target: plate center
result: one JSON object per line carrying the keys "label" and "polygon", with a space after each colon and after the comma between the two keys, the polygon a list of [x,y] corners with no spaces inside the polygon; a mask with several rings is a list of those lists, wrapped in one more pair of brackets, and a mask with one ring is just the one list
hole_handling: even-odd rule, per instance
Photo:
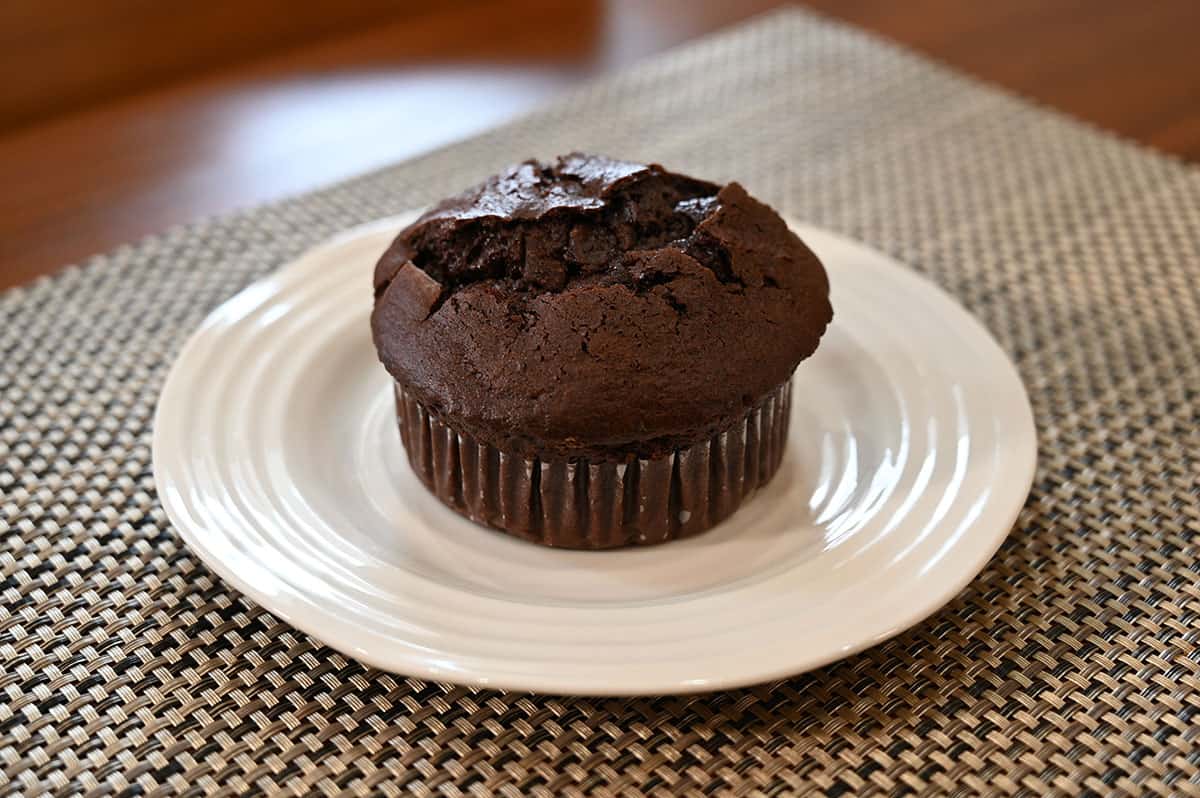
{"label": "plate center", "polygon": [[402,583],[407,573],[483,595],[529,604],[611,605],[676,601],[705,593],[725,591],[767,578],[848,541],[872,517],[866,510],[878,504],[900,467],[900,443],[894,433],[904,425],[889,385],[880,382],[865,353],[835,325],[816,356],[803,364],[786,457],[776,477],[722,524],[698,536],[658,546],[593,552],[552,549],[531,544],[474,524],[446,508],[426,490],[409,467],[395,423],[389,378],[376,359],[365,316],[312,352],[296,375],[281,434],[289,480],[313,487],[306,500],[331,531],[330,544],[371,570],[370,580]]}

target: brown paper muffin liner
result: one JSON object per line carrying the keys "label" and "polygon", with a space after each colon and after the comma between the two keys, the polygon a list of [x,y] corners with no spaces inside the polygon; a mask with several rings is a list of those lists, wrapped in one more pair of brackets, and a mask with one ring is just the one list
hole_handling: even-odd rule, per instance
{"label": "brown paper muffin liner", "polygon": [[782,461],[790,414],[790,380],[727,429],[709,439],[654,459],[629,458],[626,462],[551,461],[512,455],[454,429],[430,413],[396,382],[395,393],[399,430],[412,468],[426,487],[446,505],[476,522],[543,545],[581,549],[657,544],[702,532],[731,515],[754,490],[770,481]]}

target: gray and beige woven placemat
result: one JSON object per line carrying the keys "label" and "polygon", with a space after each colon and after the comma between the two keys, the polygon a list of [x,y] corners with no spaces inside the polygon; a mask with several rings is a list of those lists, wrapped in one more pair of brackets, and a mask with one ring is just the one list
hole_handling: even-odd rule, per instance
{"label": "gray and beige woven placemat", "polygon": [[[1133,795],[1200,795],[1200,171],[995,91],[862,33],[790,10],[757,20],[576,92],[550,108],[465,143],[315,194],[171,231],[0,297],[0,785],[9,793],[532,794],[899,794],[904,792]],[[932,277],[981,318],[1019,365],[1033,401],[1041,438],[1040,470],[1019,524],[986,570],[941,613],[889,643],[816,672],[777,684],[705,696],[626,700],[538,697],[447,687],[374,671],[325,648],[231,591],[182,546],[156,500],[150,460],[151,419],[165,369],[186,337],[218,302],[338,229],[430,201],[516,159],[579,148],[654,160],[711,178],[735,178],[785,212],[869,242]]]}

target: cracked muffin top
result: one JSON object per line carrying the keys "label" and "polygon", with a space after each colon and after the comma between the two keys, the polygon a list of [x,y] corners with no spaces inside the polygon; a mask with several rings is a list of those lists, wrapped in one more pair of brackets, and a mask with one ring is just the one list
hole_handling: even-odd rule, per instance
{"label": "cracked muffin top", "polygon": [[575,153],[548,164],[528,160],[432,208],[400,234],[375,266],[372,332],[382,363],[405,390],[450,425],[503,450],[546,459],[654,457],[723,431],[789,377],[799,362],[812,354],[832,316],[827,278],[821,263],[773,210],[749,196],[737,182],[722,186],[646,165]]}

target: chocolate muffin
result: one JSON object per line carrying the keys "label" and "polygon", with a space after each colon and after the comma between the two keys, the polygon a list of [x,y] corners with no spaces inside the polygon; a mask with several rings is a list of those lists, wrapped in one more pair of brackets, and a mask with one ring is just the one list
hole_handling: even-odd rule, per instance
{"label": "chocolate muffin", "polygon": [[402,232],[375,266],[372,329],[380,360],[394,379],[399,428],[411,465],[422,482],[445,504],[475,521],[545,545],[590,549],[657,543],[697,533],[724,519],[775,473],[782,458],[788,427],[792,374],[799,362],[813,353],[832,316],[827,278],[821,263],[772,209],[750,197],[737,182],[722,186],[647,165],[575,153],[548,164],[528,160],[436,206]]}

